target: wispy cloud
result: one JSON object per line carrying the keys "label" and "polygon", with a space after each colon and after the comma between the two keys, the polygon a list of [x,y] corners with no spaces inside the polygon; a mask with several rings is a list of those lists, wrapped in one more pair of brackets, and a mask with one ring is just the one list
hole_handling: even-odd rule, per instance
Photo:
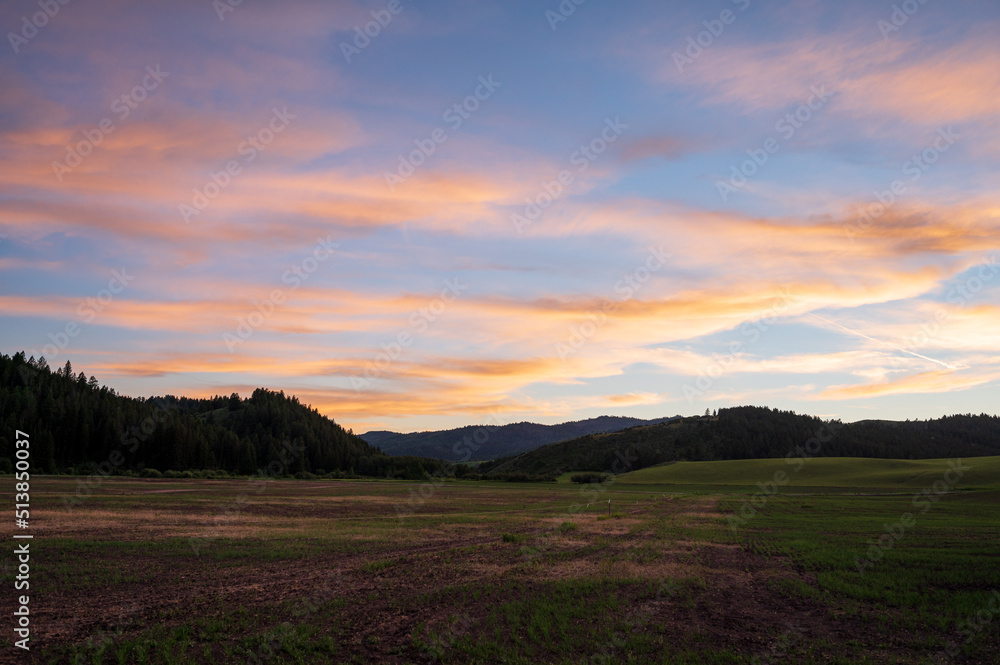
{"label": "wispy cloud", "polygon": [[[370,9],[351,2],[240,5],[221,20],[210,3],[182,0],[166,14],[147,6],[97,0],[84,8],[71,5],[21,52],[0,61],[0,276],[4,350],[42,349],[124,265],[137,279],[58,353],[127,393],[220,394],[261,385],[292,391],[347,424],[424,428],[467,421],[498,407],[516,418],[564,420],[610,412],[652,416],[686,403],[678,388],[724,354],[735,360],[705,399],[778,403],[831,414],[850,408],[886,407],[895,418],[928,416],[925,394],[943,411],[996,409],[989,394],[998,373],[998,275],[983,264],[999,251],[1000,207],[995,188],[1000,142],[1000,53],[995,6],[927,8],[888,40],[874,26],[877,12],[859,2],[834,22],[818,7],[754,6],[681,73],[670,55],[707,16],[699,4],[582,10],[554,36],[538,11],[511,4],[408,6],[355,61],[347,62],[338,45],[371,18]],[[349,382],[432,301],[443,280],[458,277],[470,287],[362,391]],[[753,152],[817,85],[830,96],[820,113],[758,166]],[[858,215],[876,204],[914,156],[936,161],[861,228]],[[761,172],[736,196],[721,202],[712,184],[718,174],[747,161]],[[339,250],[293,289],[286,274],[305,259],[318,238],[331,238]],[[123,118],[111,105],[141,82],[151,66],[170,74]],[[235,350],[222,341],[277,290],[284,298]],[[385,175],[417,150],[424,162],[402,186],[387,188]],[[504,82],[487,102],[468,99],[481,75]],[[962,136],[946,153],[923,152],[948,127]],[[597,140],[608,117],[630,126],[614,143]],[[571,355],[556,348],[592,322],[603,317]],[[770,321],[757,344],[728,348],[762,320]],[[539,214],[520,234],[510,216],[535,205]],[[89,153],[69,172],[58,174],[52,165],[83,149]],[[283,131],[266,134],[275,110],[295,116]],[[643,266],[650,247],[670,257],[654,272]],[[211,202],[186,219],[180,208],[208,192]],[[438,127],[448,130],[428,158],[426,141]],[[14,26],[21,14],[7,7],[0,23]],[[477,110],[454,124],[455,106]],[[115,128],[90,141],[106,117]],[[238,175],[219,175],[235,160]]]}

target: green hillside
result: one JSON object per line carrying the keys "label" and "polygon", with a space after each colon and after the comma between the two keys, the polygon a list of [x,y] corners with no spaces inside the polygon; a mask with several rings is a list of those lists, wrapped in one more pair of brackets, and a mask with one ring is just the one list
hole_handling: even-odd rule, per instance
{"label": "green hillside", "polygon": [[[677,462],[647,468],[615,476],[615,484],[644,485],[713,486],[756,487],[758,482],[771,482],[780,471],[788,476],[783,488],[820,488],[827,487],[911,491],[932,487],[935,482],[945,478],[945,474],[958,460],[942,459],[910,460],[857,458],[816,458],[791,464],[783,458],[774,459],[697,462]],[[986,488],[1000,488],[1000,456],[962,459],[959,469],[962,474],[960,478],[954,472],[948,477],[959,481],[953,485],[957,489]]]}
{"label": "green hillside", "polygon": [[852,423],[841,423],[764,407],[742,406],[719,410],[718,416],[688,417],[657,425],[636,427],[613,433],[592,435],[548,445],[522,454],[481,465],[480,470],[486,474],[515,472],[556,476],[571,471],[623,473],[675,461],[706,461],[780,458],[808,446],[813,456],[826,458],[931,459],[950,457],[985,457],[1000,455],[1000,417],[985,415],[953,415],[933,420],[900,422],[871,420]]}

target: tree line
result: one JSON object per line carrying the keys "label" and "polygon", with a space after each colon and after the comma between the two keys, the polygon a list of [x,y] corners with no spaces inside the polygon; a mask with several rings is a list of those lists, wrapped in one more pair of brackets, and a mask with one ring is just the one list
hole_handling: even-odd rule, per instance
{"label": "tree line", "polygon": [[717,415],[688,417],[657,425],[633,427],[613,434],[584,436],[573,440],[551,444],[518,456],[502,458],[480,465],[479,471],[484,474],[517,472],[556,475],[569,471],[580,471],[621,473],[671,461],[700,461],[773,458],[783,457],[814,439],[815,456],[908,459],[919,459],[1000,455],[1000,417],[988,415],[954,415],[932,420],[900,421],[869,420],[846,424],[838,420],[825,421],[818,418],[765,407],[745,406],[718,410]]}
{"label": "tree line", "polygon": [[462,477],[472,473],[472,468],[414,456],[389,456],[291,395],[259,388],[247,399],[236,394],[200,399],[172,396],[137,398],[121,395],[82,373],[75,374],[70,361],[53,372],[44,359],[26,358],[23,351],[12,356],[0,355],[0,473],[12,471],[15,430],[31,434],[31,463],[36,473],[92,473],[96,464],[112,473],[167,472],[214,470],[229,474],[252,475],[270,469],[269,475],[280,475],[422,479],[429,475]]}

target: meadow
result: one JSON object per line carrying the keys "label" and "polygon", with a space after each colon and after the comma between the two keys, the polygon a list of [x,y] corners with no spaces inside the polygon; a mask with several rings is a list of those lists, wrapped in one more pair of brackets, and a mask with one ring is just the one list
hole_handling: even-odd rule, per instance
{"label": "meadow", "polygon": [[[600,486],[439,481],[160,480],[108,477],[86,499],[71,507],[63,500],[77,492],[73,477],[41,477],[33,482],[32,602],[34,627],[30,663],[913,663],[995,663],[1000,641],[1000,470],[997,457],[964,460],[971,470],[942,490],[948,461],[812,459],[773,494],[765,489],[781,466],[772,460],[672,464],[622,475]],[[4,585],[13,579],[11,553],[4,553]]]}

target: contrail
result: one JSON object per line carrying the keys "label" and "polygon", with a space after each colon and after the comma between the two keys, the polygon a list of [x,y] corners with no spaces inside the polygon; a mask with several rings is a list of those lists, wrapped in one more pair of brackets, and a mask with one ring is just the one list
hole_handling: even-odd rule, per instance
{"label": "contrail", "polygon": [[958,370],[962,368],[950,364],[906,349],[881,340],[876,339],[857,331],[853,330],[842,325],[809,312],[810,316],[842,329],[850,333],[882,345],[910,355],[919,358],[941,365],[946,368],[952,370]]}

